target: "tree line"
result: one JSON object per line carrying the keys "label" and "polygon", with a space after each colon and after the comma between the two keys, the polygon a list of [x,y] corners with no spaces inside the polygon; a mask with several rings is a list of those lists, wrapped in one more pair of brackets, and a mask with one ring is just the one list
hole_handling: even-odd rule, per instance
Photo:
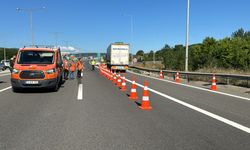
{"label": "tree line", "polygon": [[[242,28],[232,33],[231,37],[228,37],[218,40],[212,37],[206,37],[202,43],[194,44],[189,46],[189,70],[193,71],[205,68],[218,69],[233,69],[246,71],[250,71],[250,31],[245,31]],[[185,70],[185,46],[181,45],[176,45],[172,47],[167,44],[161,49],[155,52],[155,60],[162,61],[166,69],[177,70]],[[153,50],[145,54],[143,50],[139,50],[136,54],[138,61],[152,61],[154,53]]]}
{"label": "tree line", "polygon": [[[18,50],[17,48],[5,48],[6,55],[6,59],[10,59],[13,55],[17,54]],[[0,48],[0,60],[3,60],[4,58],[4,48]]]}

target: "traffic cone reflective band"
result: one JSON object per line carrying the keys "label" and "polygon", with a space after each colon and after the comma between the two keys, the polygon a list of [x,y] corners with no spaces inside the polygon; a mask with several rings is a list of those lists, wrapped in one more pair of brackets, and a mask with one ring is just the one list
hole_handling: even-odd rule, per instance
{"label": "traffic cone reflective band", "polygon": [[216,82],[216,78],[214,73],[213,75],[211,88],[209,89],[216,91],[217,89]]}
{"label": "traffic cone reflective band", "polygon": [[114,72],[113,77],[113,83],[116,84],[116,78],[117,80],[116,76],[116,72]]}
{"label": "traffic cone reflective band", "polygon": [[110,76],[109,80],[111,80],[112,82],[113,78],[112,70],[109,70],[109,76]]}
{"label": "traffic cone reflective band", "polygon": [[99,70],[100,75],[102,75],[102,67],[100,65]]}
{"label": "traffic cone reflective band", "polygon": [[121,91],[126,91],[126,81],[124,76],[122,79]]}
{"label": "traffic cone reflective band", "polygon": [[130,97],[129,98],[133,100],[134,100],[138,99],[136,89],[136,85],[134,79],[132,82],[131,88]]}
{"label": "traffic cone reflective band", "polygon": [[106,77],[109,81],[110,77],[109,70],[107,68],[106,70]]}
{"label": "traffic cone reflective band", "polygon": [[119,87],[123,86],[122,85],[122,82],[120,74],[120,71],[118,74],[117,80],[117,84],[115,84]]}
{"label": "traffic cone reflective band", "polygon": [[113,79],[113,73],[111,69],[110,71],[110,81],[114,80]]}
{"label": "traffic cone reflective band", "polygon": [[103,69],[103,76],[106,77],[106,71],[107,70]]}
{"label": "traffic cone reflective band", "polygon": [[176,74],[176,80],[175,78],[176,83],[179,83],[180,82],[179,73],[178,71]]}
{"label": "traffic cone reflective band", "polygon": [[161,69],[160,72],[160,79],[163,79],[163,73]]}
{"label": "traffic cone reflective band", "polygon": [[150,104],[148,90],[148,83],[146,80],[144,84],[144,89],[143,93],[141,106],[139,106],[140,109],[147,110],[151,110],[152,108]]}

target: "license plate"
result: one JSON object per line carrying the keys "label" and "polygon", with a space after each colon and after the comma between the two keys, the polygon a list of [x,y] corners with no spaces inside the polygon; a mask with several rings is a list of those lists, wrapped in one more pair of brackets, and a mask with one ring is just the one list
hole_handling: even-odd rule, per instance
{"label": "license plate", "polygon": [[124,67],[122,66],[116,66],[116,69],[124,69]]}
{"label": "license plate", "polygon": [[37,81],[25,81],[26,84],[39,84],[39,82]]}

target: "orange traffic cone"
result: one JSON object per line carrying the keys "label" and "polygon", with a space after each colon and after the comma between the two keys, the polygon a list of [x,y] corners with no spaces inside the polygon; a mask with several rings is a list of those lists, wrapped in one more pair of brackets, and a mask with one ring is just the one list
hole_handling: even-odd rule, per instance
{"label": "orange traffic cone", "polygon": [[101,76],[103,72],[102,71],[102,67],[100,65],[99,69],[99,73]]}
{"label": "orange traffic cone", "polygon": [[144,84],[144,89],[143,93],[141,106],[139,106],[140,109],[147,110],[151,110],[152,108],[150,104],[148,90],[148,83],[146,80]]}
{"label": "orange traffic cone", "polygon": [[122,82],[121,89],[119,90],[123,91],[126,91],[126,81],[125,77],[126,76],[122,77]]}
{"label": "orange traffic cone", "polygon": [[134,81],[133,79],[131,87],[130,97],[128,97],[132,100],[134,100],[138,99],[136,89],[135,79]]}
{"label": "orange traffic cone", "polygon": [[160,72],[160,79],[161,79],[165,78],[163,77],[163,73],[161,69]]}
{"label": "orange traffic cone", "polygon": [[178,71],[176,74],[176,77],[175,82],[178,83],[180,82],[179,73]]}
{"label": "orange traffic cone", "polygon": [[122,85],[122,82],[120,72],[118,74],[117,81],[116,85],[119,87],[123,86]]}
{"label": "orange traffic cone", "polygon": [[105,70],[102,66],[102,74],[105,78]]}
{"label": "orange traffic cone", "polygon": [[216,82],[216,78],[214,73],[213,75],[211,88],[209,89],[216,91],[217,89]]}
{"label": "orange traffic cone", "polygon": [[113,80],[113,75],[111,70],[109,70],[109,80]]}
{"label": "orange traffic cone", "polygon": [[116,72],[114,70],[113,79],[113,83],[116,84],[116,78],[117,80],[116,76]]}
{"label": "orange traffic cone", "polygon": [[100,63],[99,66],[99,72],[100,76],[102,73],[101,70],[102,72],[101,68],[102,70]]}

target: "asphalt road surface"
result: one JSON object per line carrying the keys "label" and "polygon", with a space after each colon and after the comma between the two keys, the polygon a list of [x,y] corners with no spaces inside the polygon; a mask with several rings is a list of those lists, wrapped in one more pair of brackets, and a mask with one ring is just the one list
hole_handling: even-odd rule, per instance
{"label": "asphalt road surface", "polygon": [[[58,92],[52,92],[45,90],[25,90],[20,93],[13,93],[10,87],[10,78],[8,74],[0,74],[0,150],[97,150],[126,150],[130,149],[147,150],[221,150],[250,150],[250,133],[203,114],[150,91],[150,98],[153,109],[149,111],[140,110],[137,103],[128,99],[130,87],[130,83],[127,82],[127,92],[122,92],[108,80],[96,71],[90,71],[89,65],[85,67],[83,80],[67,80],[61,87]],[[182,101],[230,120],[248,128],[250,127],[250,101],[191,88],[147,78],[145,77],[136,76],[138,84],[142,84],[147,79],[149,83],[149,87],[153,89]],[[141,87],[137,87],[139,99],[136,101],[140,103],[143,89]],[[125,73],[128,79],[136,75],[129,73]],[[82,84],[82,88],[79,88],[79,84]]]}

